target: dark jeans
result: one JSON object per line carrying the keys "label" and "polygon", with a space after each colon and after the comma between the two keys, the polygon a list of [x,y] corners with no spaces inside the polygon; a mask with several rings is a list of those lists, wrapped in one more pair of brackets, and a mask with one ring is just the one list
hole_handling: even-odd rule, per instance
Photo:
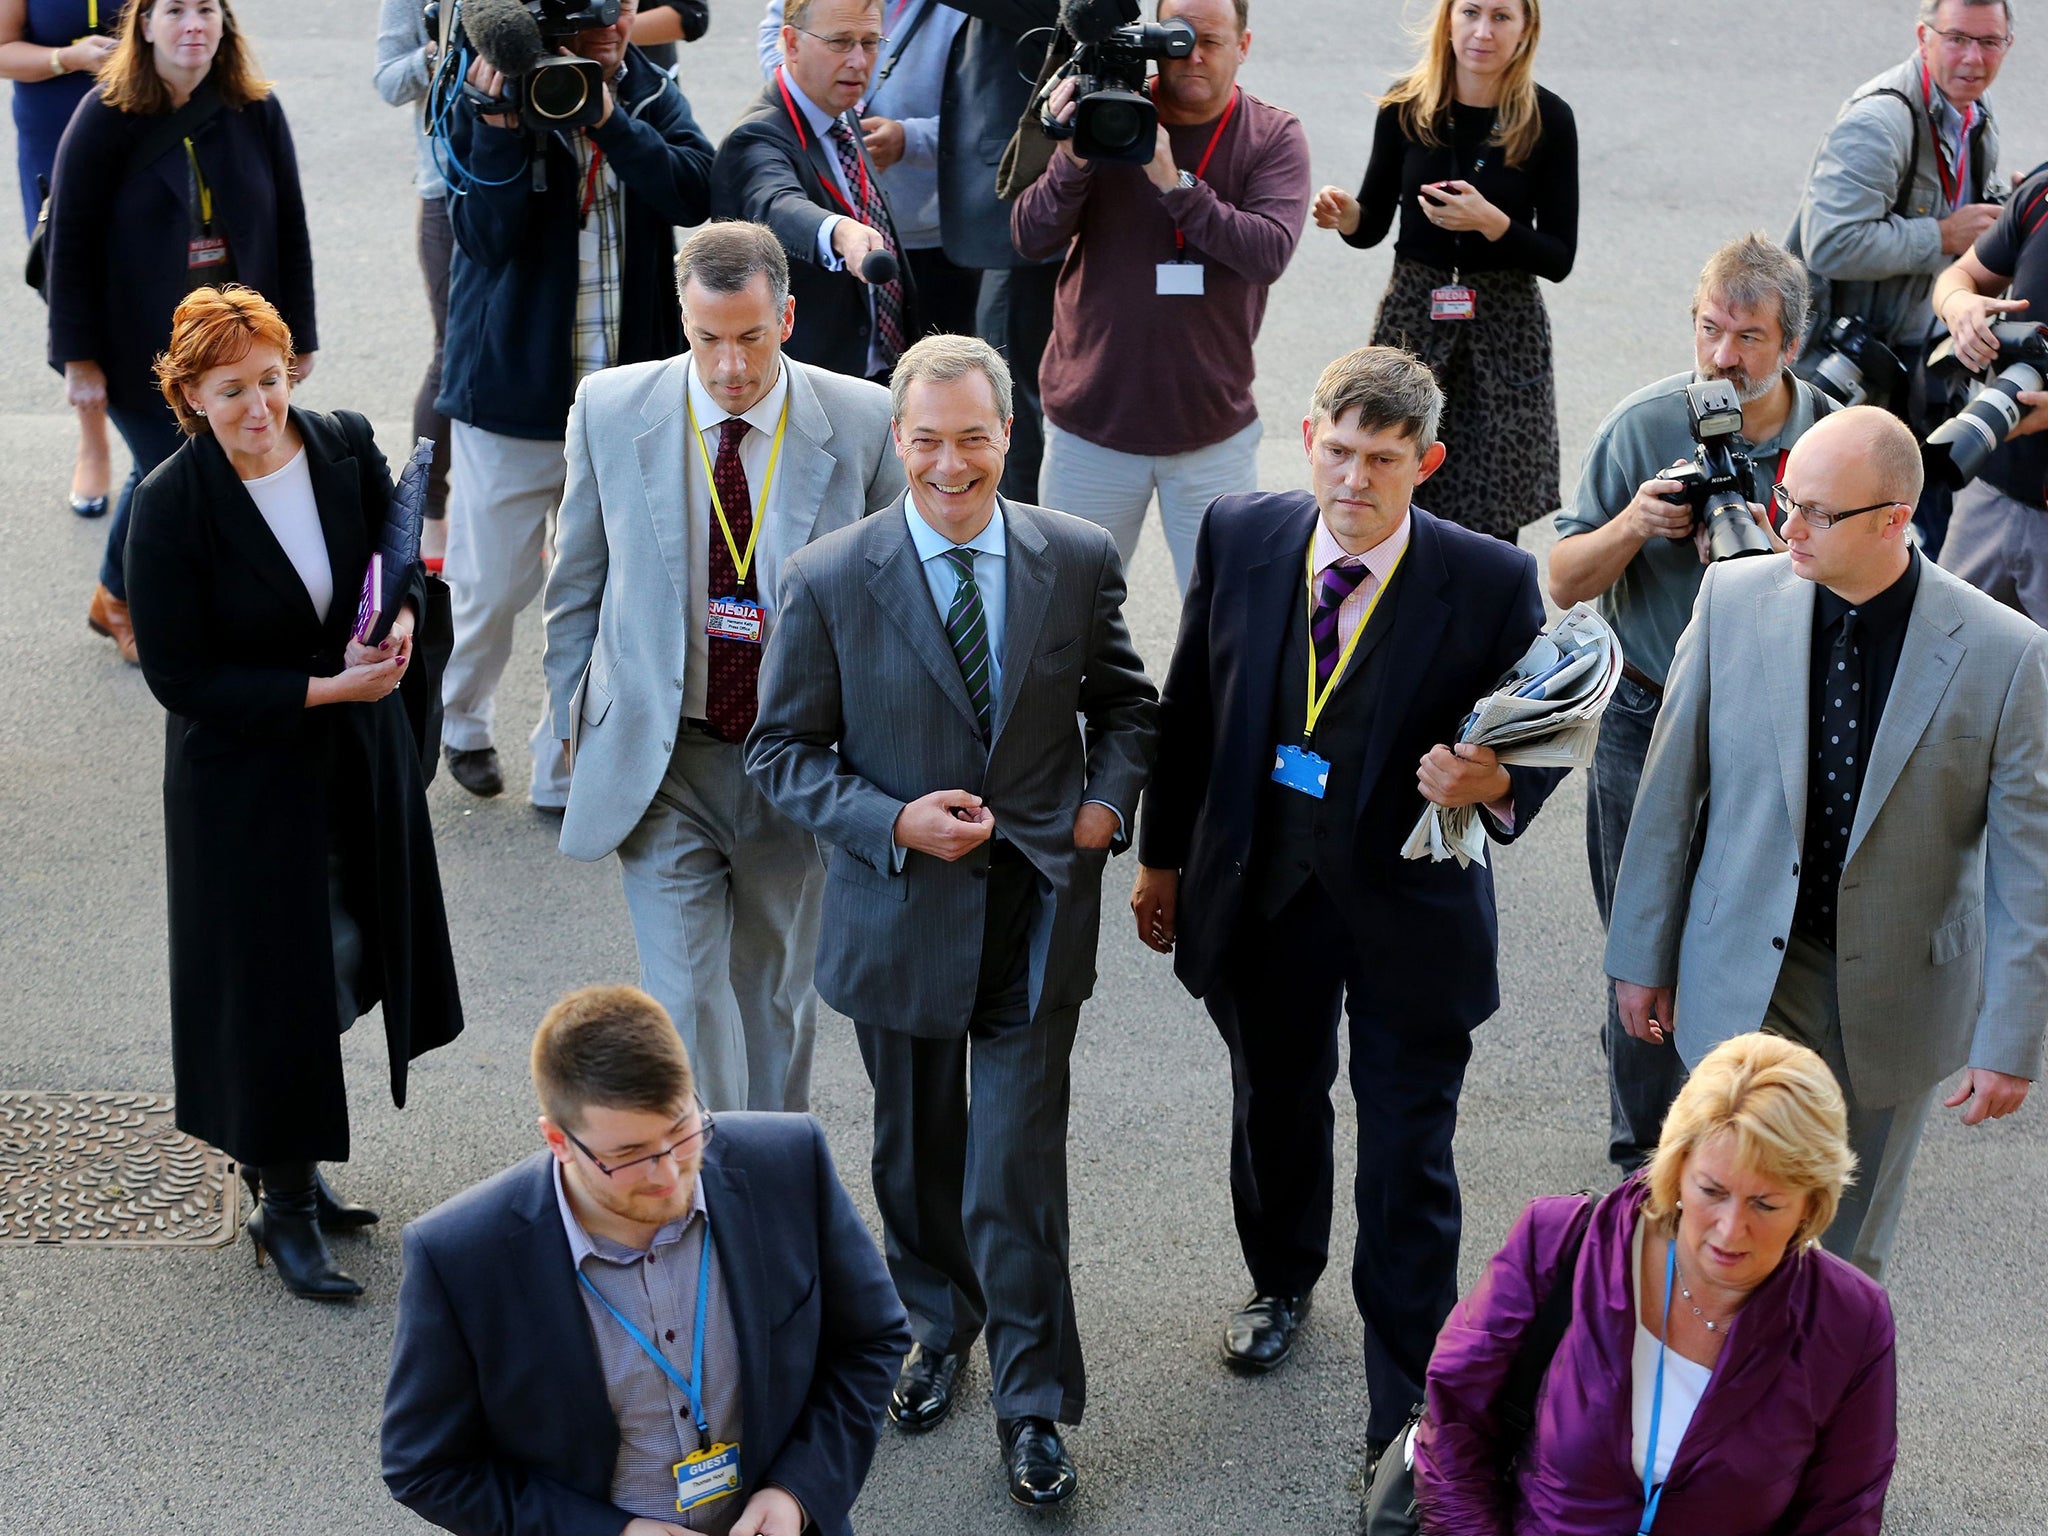
{"label": "dark jeans", "polygon": [[[1586,778],[1586,836],[1593,891],[1603,930],[1608,923],[1623,850],[1649,744],[1661,700],[1633,681],[1623,677],[1603,717],[1596,752]],[[1655,1149],[1667,1111],[1687,1073],[1673,1044],[1652,1045],[1629,1036],[1622,1026],[1610,979],[1602,1044],[1607,1059],[1610,1094],[1609,1160],[1626,1171],[1639,1167]]]}
{"label": "dark jeans", "polygon": [[904,253],[917,290],[919,306],[926,334],[976,335],[977,310],[982,281],[981,271],[959,266],[948,258],[940,247],[908,248]]}
{"label": "dark jeans", "polygon": [[1471,1048],[1469,1031],[1439,1020],[1391,1017],[1376,1005],[1376,989],[1340,911],[1319,881],[1311,881],[1273,919],[1245,916],[1218,983],[1205,1000],[1230,1053],[1234,1091],[1230,1183],[1237,1228],[1254,1289],[1261,1294],[1302,1294],[1312,1289],[1327,1263],[1332,1215],[1334,1115],[1330,1095],[1337,1069],[1339,1014],[1348,1020],[1351,1084],[1357,1111],[1356,1237],[1351,1288],[1364,1325],[1364,1358],[1370,1402],[1366,1439],[1390,1442],[1422,1395],[1424,1373],[1438,1333],[1456,1300],[1461,1203],[1453,1155],[1458,1100]]}
{"label": "dark jeans", "polygon": [[99,581],[115,599],[126,601],[124,561],[133,494],[140,481],[184,444],[185,438],[169,408],[160,400],[141,408],[109,406],[108,415],[132,455],[133,467],[119,494],[108,535]]}
{"label": "dark jeans", "polygon": [[984,273],[978,319],[979,335],[1003,353],[1011,369],[1015,396],[1015,421],[1001,491],[1014,500],[1037,504],[1039,471],[1043,452],[1043,419],[1038,380],[1040,364],[1052,330],[1055,289],[1062,264],[1055,262]]}
{"label": "dark jeans", "polygon": [[425,376],[415,398],[412,421],[415,438],[428,437],[435,443],[424,513],[430,520],[445,517],[451,447],[449,421],[437,412],[434,403],[440,391],[453,243],[452,229],[443,198],[421,198],[416,251],[426,287],[434,329],[433,349]]}

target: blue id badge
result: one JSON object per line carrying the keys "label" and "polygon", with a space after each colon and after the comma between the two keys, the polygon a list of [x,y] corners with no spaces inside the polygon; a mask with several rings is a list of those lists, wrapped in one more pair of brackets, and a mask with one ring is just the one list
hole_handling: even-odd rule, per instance
{"label": "blue id badge", "polygon": [[1271,777],[1274,782],[1318,800],[1325,797],[1330,769],[1329,761],[1303,747],[1288,744],[1277,747]]}
{"label": "blue id badge", "polygon": [[735,1444],[717,1444],[694,1453],[675,1465],[672,1470],[676,1480],[676,1509],[681,1514],[736,1493],[741,1486],[740,1447]]}

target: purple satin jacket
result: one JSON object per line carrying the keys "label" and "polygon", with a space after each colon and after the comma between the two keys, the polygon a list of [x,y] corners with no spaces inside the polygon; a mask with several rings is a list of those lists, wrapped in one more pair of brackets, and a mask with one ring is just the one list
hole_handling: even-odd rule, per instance
{"label": "purple satin jacket", "polygon": [[[1636,1305],[1629,1246],[1646,1190],[1631,1179],[1594,1205],[1575,1271],[1573,1319],[1546,1376],[1533,1429],[1512,1471],[1502,1470],[1494,1403],[1526,1327],[1558,1274],[1560,1251],[1589,1208],[1581,1198],[1542,1198],[1529,1204],[1474,1291],[1458,1304],[1439,1336],[1427,1374],[1427,1412],[1416,1440],[1415,1481],[1424,1531],[1434,1536],[1631,1536],[1644,1507],[1642,1479],[1631,1466],[1631,1383]],[[1679,1446],[1653,1529],[1657,1536],[1877,1536],[1896,1453],[1894,1324],[1885,1292],[1853,1267],[1813,1247],[1790,1257],[1757,1289],[1734,1321],[1707,1389]]]}

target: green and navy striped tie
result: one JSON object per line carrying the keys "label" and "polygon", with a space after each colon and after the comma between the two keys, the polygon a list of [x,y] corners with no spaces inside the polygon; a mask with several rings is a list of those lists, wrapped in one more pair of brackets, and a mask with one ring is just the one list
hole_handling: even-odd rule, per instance
{"label": "green and navy striped tie", "polygon": [[989,736],[992,724],[993,696],[990,649],[986,617],[974,573],[974,550],[958,548],[944,552],[957,569],[959,581],[944,624],[984,738]]}

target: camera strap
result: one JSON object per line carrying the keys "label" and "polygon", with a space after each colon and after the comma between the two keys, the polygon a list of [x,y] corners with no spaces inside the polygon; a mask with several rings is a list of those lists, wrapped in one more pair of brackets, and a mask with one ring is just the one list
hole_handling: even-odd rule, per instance
{"label": "camera strap", "polygon": [[[894,43],[888,59],[875,75],[875,85],[886,83],[903,55],[934,10],[938,8],[938,0],[928,0],[911,20],[908,28]],[[916,4],[919,0],[898,0],[893,17],[886,25],[891,28],[902,22],[904,14],[912,4]]]}
{"label": "camera strap", "polygon": [[[1203,180],[1220,141],[1238,107],[1240,88],[1234,85],[1230,98],[1213,131],[1193,174],[1197,180]],[[1176,223],[1175,234],[1177,257],[1184,257],[1186,242],[1183,232]]]}

